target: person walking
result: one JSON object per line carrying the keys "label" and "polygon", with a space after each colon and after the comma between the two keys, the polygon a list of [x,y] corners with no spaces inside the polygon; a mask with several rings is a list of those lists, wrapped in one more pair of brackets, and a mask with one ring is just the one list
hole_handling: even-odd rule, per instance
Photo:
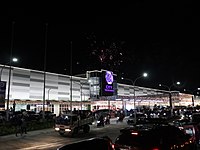
{"label": "person walking", "polygon": [[21,136],[24,132],[24,134],[27,134],[27,124],[26,117],[24,116],[22,116],[21,121]]}
{"label": "person walking", "polygon": [[22,136],[21,128],[22,122],[21,117],[18,113],[18,115],[16,115],[14,120],[15,132],[16,138],[18,135],[19,132]]}

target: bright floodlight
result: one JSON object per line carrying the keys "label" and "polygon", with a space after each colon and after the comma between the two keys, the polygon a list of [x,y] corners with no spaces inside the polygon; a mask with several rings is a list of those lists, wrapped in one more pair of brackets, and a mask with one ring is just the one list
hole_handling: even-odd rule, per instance
{"label": "bright floodlight", "polygon": [[175,83],[178,85],[180,85],[180,82]]}
{"label": "bright floodlight", "polygon": [[147,77],[149,75],[147,73],[143,73],[143,77]]}
{"label": "bright floodlight", "polygon": [[159,86],[162,86],[160,83]]}
{"label": "bright floodlight", "polygon": [[12,60],[13,62],[17,62],[19,60],[17,58],[13,58]]}

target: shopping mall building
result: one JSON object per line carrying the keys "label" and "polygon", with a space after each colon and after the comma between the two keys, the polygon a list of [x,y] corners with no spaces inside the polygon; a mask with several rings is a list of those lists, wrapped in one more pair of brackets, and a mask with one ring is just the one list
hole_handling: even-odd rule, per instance
{"label": "shopping mall building", "polygon": [[[87,71],[84,77],[59,74],[35,70],[21,68],[15,67],[11,67],[3,65],[0,65],[1,69],[0,96],[0,109],[3,110],[7,108],[15,108],[15,111],[23,109],[32,110],[38,112],[43,109],[51,111],[57,115],[65,110],[76,109],[80,109],[84,110],[88,109],[92,110],[101,109],[125,109],[129,110],[134,108],[134,103],[136,107],[144,106],[149,106],[151,107],[155,105],[169,106],[169,91],[136,86],[119,83],[117,82],[116,77],[117,75],[110,71],[103,70],[99,70]],[[189,94],[180,93],[179,91],[170,91],[172,94],[172,100],[173,106],[185,106],[192,105],[192,101],[195,105],[199,105],[198,100],[198,96],[193,99],[193,95]],[[9,70],[11,71],[9,75]]]}

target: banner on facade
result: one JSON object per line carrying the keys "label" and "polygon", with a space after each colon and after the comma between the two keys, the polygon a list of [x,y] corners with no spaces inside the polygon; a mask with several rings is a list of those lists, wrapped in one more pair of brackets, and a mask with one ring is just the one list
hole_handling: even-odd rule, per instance
{"label": "banner on facade", "polygon": [[0,81],[0,109],[5,109],[5,101],[6,87],[6,82],[4,81]]}
{"label": "banner on facade", "polygon": [[99,95],[104,96],[113,96],[114,92],[113,83],[114,81],[113,72],[109,71],[104,71],[102,72],[101,83],[101,87],[100,85],[101,89],[101,94]]}

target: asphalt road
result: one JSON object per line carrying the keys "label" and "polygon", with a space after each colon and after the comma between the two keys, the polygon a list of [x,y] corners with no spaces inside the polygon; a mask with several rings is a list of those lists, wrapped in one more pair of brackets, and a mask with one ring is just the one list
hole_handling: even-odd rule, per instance
{"label": "asphalt road", "polygon": [[116,123],[116,119],[112,119],[110,125],[106,125],[105,127],[98,127],[97,129],[96,125],[92,125],[91,128],[90,132],[88,134],[84,134],[84,133],[80,131],[78,135],[73,138],[60,136],[57,132],[55,132],[53,128],[49,129],[33,131],[29,132],[25,135],[16,137],[15,135],[11,135],[3,136],[0,137],[0,150],[55,150],[59,147],[65,144],[73,142],[94,137],[108,136],[114,141],[117,136],[118,134],[119,136],[119,130],[124,127],[128,126],[125,119],[123,123]]}

